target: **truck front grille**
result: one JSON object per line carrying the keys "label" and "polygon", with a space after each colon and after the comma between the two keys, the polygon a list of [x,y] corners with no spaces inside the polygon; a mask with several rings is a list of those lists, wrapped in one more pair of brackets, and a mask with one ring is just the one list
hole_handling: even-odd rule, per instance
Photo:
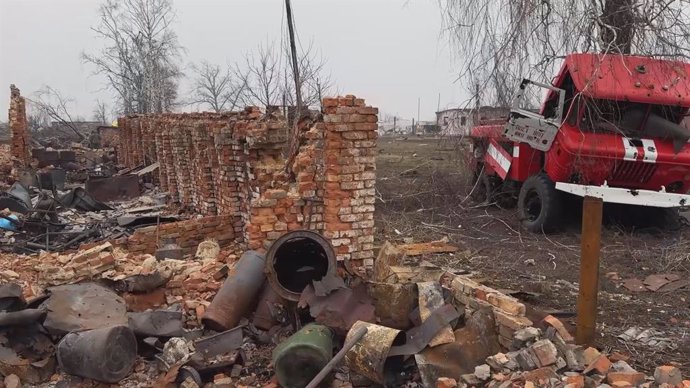
{"label": "truck front grille", "polygon": [[616,164],[608,180],[614,182],[619,182],[638,183],[643,184],[648,182],[653,175],[656,169],[656,164],[652,163],[647,163],[639,161],[621,161]]}

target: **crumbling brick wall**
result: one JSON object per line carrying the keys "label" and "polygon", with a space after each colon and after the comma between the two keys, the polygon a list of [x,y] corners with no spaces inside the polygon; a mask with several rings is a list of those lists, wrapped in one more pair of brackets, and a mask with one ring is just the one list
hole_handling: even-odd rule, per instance
{"label": "crumbling brick wall", "polygon": [[30,141],[30,134],[28,130],[28,126],[26,116],[26,107],[25,98],[21,96],[20,91],[15,85],[10,85],[11,93],[9,112],[9,126],[11,134],[11,155],[26,165],[31,162]]}
{"label": "crumbling brick wall", "polygon": [[231,113],[198,113],[139,115],[120,119],[121,136],[117,151],[121,161],[129,167],[159,161],[158,179],[161,189],[169,191],[171,204],[205,216],[224,215],[226,223],[232,226],[235,242],[244,243],[250,249],[266,248],[288,230],[308,229],[320,232],[333,244],[339,259],[354,266],[371,264],[373,260],[375,181],[375,153],[378,109],[366,106],[364,100],[347,96],[323,99],[323,114],[313,114],[299,122],[300,146],[290,168],[286,168],[289,127],[287,120],[277,111],[264,112],[254,107]]}
{"label": "crumbling brick wall", "polygon": [[159,247],[159,242],[167,238],[173,239],[183,250],[185,254],[192,254],[196,251],[198,244],[207,239],[212,239],[217,241],[221,245],[226,245],[233,242],[235,238],[230,215],[221,215],[197,218],[176,222],[150,226],[137,229],[133,235],[128,238],[125,244],[128,252],[153,254]]}

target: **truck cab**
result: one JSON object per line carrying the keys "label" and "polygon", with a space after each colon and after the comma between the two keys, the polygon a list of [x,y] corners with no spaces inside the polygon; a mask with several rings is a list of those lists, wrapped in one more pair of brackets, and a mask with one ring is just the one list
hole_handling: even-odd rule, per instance
{"label": "truck cab", "polygon": [[[514,190],[519,214],[525,227],[534,232],[554,230],[560,221],[561,192],[584,196],[596,196],[607,202],[667,208],[690,205],[690,130],[686,125],[690,104],[690,65],[682,62],[634,56],[584,53],[568,55],[551,85],[527,80],[522,82],[508,121],[503,128],[473,128],[472,133],[475,140],[475,155],[486,179],[494,184],[486,186],[493,192]],[[545,97],[539,111],[525,109],[528,89],[534,87],[545,90]]]}

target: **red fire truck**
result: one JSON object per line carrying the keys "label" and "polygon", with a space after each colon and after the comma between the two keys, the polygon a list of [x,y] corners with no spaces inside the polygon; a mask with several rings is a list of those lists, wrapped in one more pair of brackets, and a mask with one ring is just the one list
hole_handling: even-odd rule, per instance
{"label": "red fire truck", "polygon": [[[534,232],[549,232],[557,229],[561,222],[564,193],[602,198],[604,202],[666,208],[690,206],[690,129],[685,125],[690,106],[690,63],[633,56],[583,53],[568,55],[551,85],[525,80],[521,84],[507,123],[503,125],[479,125],[471,129],[473,164],[476,179],[473,194],[504,206],[517,205],[519,216],[525,228]],[[539,111],[527,109],[527,90],[542,89],[545,97]]]}

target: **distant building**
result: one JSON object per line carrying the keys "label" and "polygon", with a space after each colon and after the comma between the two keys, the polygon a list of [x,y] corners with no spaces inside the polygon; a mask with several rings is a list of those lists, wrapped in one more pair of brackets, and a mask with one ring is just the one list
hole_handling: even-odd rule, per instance
{"label": "distant building", "polygon": [[479,108],[478,115],[476,108],[456,108],[448,109],[436,112],[437,122],[440,134],[448,136],[454,136],[469,135],[470,130],[473,126],[480,125],[500,124],[508,120],[510,108],[506,107],[496,107],[484,106]]}
{"label": "distant building", "polygon": [[426,135],[439,133],[440,129],[436,121],[420,121],[417,123],[415,123],[415,134],[424,134]]}

